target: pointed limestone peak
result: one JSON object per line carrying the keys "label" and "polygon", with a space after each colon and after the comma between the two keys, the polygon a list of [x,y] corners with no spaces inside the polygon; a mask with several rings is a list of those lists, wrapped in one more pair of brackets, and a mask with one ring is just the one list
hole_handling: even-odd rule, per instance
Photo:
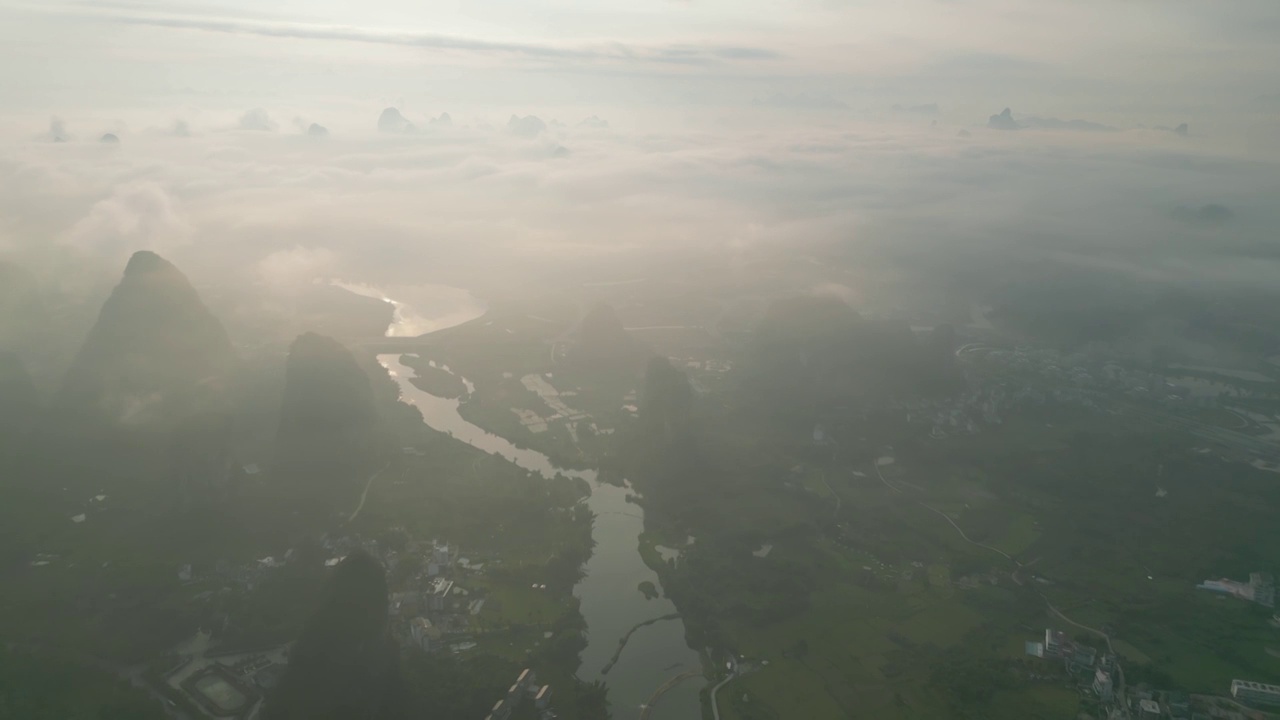
{"label": "pointed limestone peak", "polygon": [[135,252],[130,258],[123,273],[125,277],[165,272],[169,272],[181,274],[175,266],[152,251],[142,250]]}
{"label": "pointed limestone peak", "polygon": [[61,394],[64,408],[79,408],[131,423],[143,417],[159,420],[183,400],[229,371],[236,360],[230,340],[220,321],[206,307],[193,286],[178,268],[151,251],[139,251],[129,259],[121,280],[103,306],[69,372]]}

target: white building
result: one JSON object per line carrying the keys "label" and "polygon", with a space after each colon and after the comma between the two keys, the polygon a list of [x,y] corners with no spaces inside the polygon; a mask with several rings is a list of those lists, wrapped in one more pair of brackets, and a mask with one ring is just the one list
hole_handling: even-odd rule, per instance
{"label": "white building", "polygon": [[1044,647],[1044,655],[1047,657],[1059,657],[1065,653],[1066,637],[1064,632],[1055,630],[1051,628],[1046,628],[1045,632]]}
{"label": "white building", "polygon": [[451,550],[448,544],[434,546],[431,558],[431,562],[441,566],[447,567],[450,563],[451,555]]}
{"label": "white building", "polygon": [[1280,705],[1280,686],[1236,679],[1231,682],[1231,693],[1234,698],[1242,702],[1263,705]]}
{"label": "white building", "polygon": [[1273,577],[1270,573],[1254,572],[1247,583],[1224,578],[1205,580],[1196,588],[1229,595],[1260,604],[1266,607],[1274,607],[1274,600],[1275,594]]}
{"label": "white building", "polygon": [[486,720],[507,720],[511,713],[511,709],[504,700],[498,700],[495,704]]}
{"label": "white building", "polygon": [[547,709],[550,699],[551,689],[549,685],[545,685],[539,689],[534,698],[535,707],[540,710],[544,710]]}
{"label": "white building", "polygon": [[1094,691],[1102,701],[1111,701],[1113,694],[1113,681],[1109,672],[1103,669],[1099,668],[1095,672],[1095,676],[1092,687]]}
{"label": "white building", "polygon": [[410,622],[411,635],[415,644],[425,652],[430,652],[433,646],[433,642],[438,641],[441,636],[440,631],[426,617],[415,617]]}
{"label": "white building", "polygon": [[437,577],[430,583],[429,601],[431,610],[438,611],[443,611],[445,608],[445,603],[448,596],[454,585],[454,582],[441,577]]}

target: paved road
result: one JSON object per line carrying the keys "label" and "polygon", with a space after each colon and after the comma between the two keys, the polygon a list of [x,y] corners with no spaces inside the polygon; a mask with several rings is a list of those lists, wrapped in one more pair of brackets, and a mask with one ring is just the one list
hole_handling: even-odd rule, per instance
{"label": "paved road", "polygon": [[[1115,654],[1110,636],[1102,631],[1082,624],[1072,620],[1059,610],[1041,593],[1041,598],[1045,600],[1047,606],[1054,615],[1071,625],[1101,637],[1105,640],[1110,654]],[[1118,697],[1122,698],[1126,697],[1126,691],[1125,678],[1122,665],[1117,661],[1115,665],[1118,682]],[[1122,704],[1126,719],[1129,715],[1127,707]]]}
{"label": "paved road", "polygon": [[[1072,620],[1064,614],[1045,598],[1046,603],[1050,611],[1058,617],[1069,624],[1081,629],[1085,630],[1102,638],[1106,641],[1108,647],[1108,651],[1114,653],[1111,644],[1111,639],[1105,632],[1079,623]],[[1040,597],[1044,598],[1043,593]]]}
{"label": "paved road", "polygon": [[880,465],[877,458],[877,460],[874,464],[874,466],[877,476],[884,485],[893,491],[899,493],[903,492],[900,488],[890,483],[883,476],[880,470]]}
{"label": "paved road", "polygon": [[713,720],[720,720],[718,704],[718,692],[722,687],[733,679],[738,676],[738,667],[736,658],[731,656],[732,670],[729,676],[712,688],[710,696],[713,713]]}

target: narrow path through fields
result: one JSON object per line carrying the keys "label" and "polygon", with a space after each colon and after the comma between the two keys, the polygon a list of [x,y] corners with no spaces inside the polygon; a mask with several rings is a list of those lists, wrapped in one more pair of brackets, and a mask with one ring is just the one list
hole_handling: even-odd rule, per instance
{"label": "narrow path through fields", "polygon": [[974,545],[994,552],[1002,556],[1020,567],[1021,563],[1006,553],[991,546],[975,541],[968,537],[962,529],[946,514],[922,502],[917,503],[927,509],[943,517],[960,535],[966,541]]}
{"label": "narrow path through fields", "polygon": [[[1082,624],[1072,620],[1059,610],[1046,598],[1046,603],[1050,611],[1065,622],[1071,625],[1089,632],[1104,639],[1107,644],[1108,651],[1114,653],[1109,635],[1102,631]],[[1044,597],[1042,593],[1041,597]]]}
{"label": "narrow path through fields", "polygon": [[390,463],[388,463],[370,476],[367,481],[358,505],[347,519],[347,523],[353,522],[363,508],[370,488],[374,480],[389,467]]}
{"label": "narrow path through fields", "polygon": [[718,706],[718,691],[726,684],[738,676],[737,659],[730,655],[730,661],[732,665],[732,670],[729,676],[728,676],[712,688],[710,696],[713,714],[713,720],[720,720],[720,716]]}
{"label": "narrow path through fields", "polygon": [[884,485],[893,491],[900,494],[903,492],[902,489],[892,484],[887,480],[885,479],[880,470],[880,465],[878,461],[875,461],[874,466],[877,476]]}

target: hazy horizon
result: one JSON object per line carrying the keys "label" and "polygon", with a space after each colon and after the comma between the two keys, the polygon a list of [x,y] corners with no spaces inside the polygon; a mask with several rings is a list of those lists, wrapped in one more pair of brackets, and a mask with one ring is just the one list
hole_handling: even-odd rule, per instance
{"label": "hazy horizon", "polygon": [[[3,3],[0,91],[0,253],[45,275],[94,266],[111,276],[134,249],[159,250],[206,283],[231,274],[282,283],[337,276],[357,282],[455,281],[469,287],[564,280],[567,266],[615,277],[640,264],[727,257],[730,263],[800,253],[836,258],[856,275],[929,277],[938,266],[973,276],[1036,263],[1157,282],[1266,285],[1275,274],[1280,100],[1274,84],[1280,9],[1270,2],[1017,3],[1006,0],[969,1],[742,3],[661,1],[640,5],[609,2],[586,9],[560,2],[424,5],[404,2],[279,4],[267,11],[247,2]],[[396,107],[412,132],[379,132],[379,115]],[[1019,130],[987,127],[1007,107]]]}

